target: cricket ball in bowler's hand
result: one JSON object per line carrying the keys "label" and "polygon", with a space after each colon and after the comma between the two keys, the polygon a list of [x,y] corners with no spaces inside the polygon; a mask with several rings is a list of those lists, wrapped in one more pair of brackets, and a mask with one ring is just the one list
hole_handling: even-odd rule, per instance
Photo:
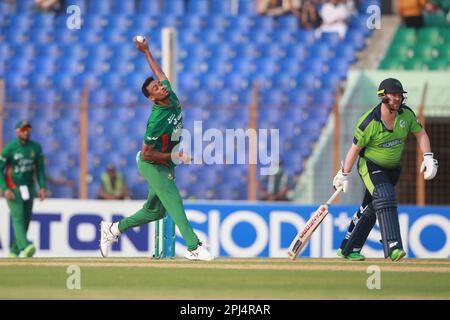
{"label": "cricket ball in bowler's hand", "polygon": [[145,39],[145,37],[138,35],[140,36],[136,36],[136,41],[142,43]]}

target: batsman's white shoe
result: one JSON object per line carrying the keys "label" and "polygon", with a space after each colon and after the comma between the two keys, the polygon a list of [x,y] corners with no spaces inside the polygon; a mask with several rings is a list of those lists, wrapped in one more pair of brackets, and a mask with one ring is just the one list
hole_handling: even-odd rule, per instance
{"label": "batsman's white shoe", "polygon": [[186,255],[185,253],[185,258],[191,260],[211,261],[215,258],[201,243],[195,250],[191,251],[187,250]]}
{"label": "batsman's white shoe", "polygon": [[103,257],[107,257],[109,253],[109,249],[113,243],[113,242],[117,241],[120,234],[119,230],[118,229],[118,223],[108,223],[104,221],[102,221],[100,227],[101,238],[100,243],[100,248],[101,254]]}

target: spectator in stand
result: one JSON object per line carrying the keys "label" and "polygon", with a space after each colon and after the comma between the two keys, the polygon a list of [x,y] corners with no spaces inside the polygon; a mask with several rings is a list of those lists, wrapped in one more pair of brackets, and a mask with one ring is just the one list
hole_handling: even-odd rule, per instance
{"label": "spectator in stand", "polygon": [[317,30],[316,36],[319,38],[322,32],[337,32],[342,40],[344,38],[347,30],[347,21],[350,15],[349,9],[344,1],[338,0],[332,0],[324,4],[323,5],[319,13],[322,19],[322,24]]}
{"label": "spectator in stand", "polygon": [[305,29],[315,29],[319,27],[321,23],[321,19],[319,15],[317,9],[317,5],[321,2],[318,0],[290,0],[290,10],[293,14],[299,18],[301,27]]}
{"label": "spectator in stand", "polygon": [[291,188],[292,190],[292,182],[287,173],[285,173],[282,166],[282,162],[280,162],[278,166],[277,172],[272,175],[266,176],[263,177],[259,185],[260,193],[260,199],[266,201],[288,201],[288,195]]}
{"label": "spectator in stand", "polygon": [[48,12],[52,11],[58,13],[62,11],[64,6],[62,2],[64,1],[60,0],[35,0],[35,4],[38,9],[42,11]]}
{"label": "spectator in stand", "polygon": [[129,199],[128,190],[124,179],[121,173],[117,172],[115,165],[109,164],[106,171],[102,174],[101,179],[101,184],[98,198],[106,200],[116,200]]}
{"label": "spectator in stand", "polygon": [[424,27],[424,21],[423,12],[425,11],[434,12],[436,9],[435,5],[430,3],[426,0],[398,0],[397,6],[398,14],[402,17],[403,23],[406,27],[413,27],[417,29]]}
{"label": "spectator in stand", "polygon": [[290,0],[256,0],[256,4],[257,12],[260,15],[278,16],[283,15],[289,12],[290,8]]}

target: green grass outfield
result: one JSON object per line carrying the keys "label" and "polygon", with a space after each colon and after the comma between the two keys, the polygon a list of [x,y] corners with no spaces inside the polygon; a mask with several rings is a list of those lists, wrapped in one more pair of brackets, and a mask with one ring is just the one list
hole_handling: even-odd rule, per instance
{"label": "green grass outfield", "polygon": [[[397,263],[381,259],[369,259],[363,262],[352,262],[341,259],[307,259],[303,258],[292,261],[285,259],[257,259],[221,258],[211,262],[195,262],[182,259],[153,260],[149,258],[55,258],[9,259],[0,259],[0,299],[167,299],[171,300],[184,299],[391,299],[450,299],[450,259],[406,259]],[[81,271],[81,290],[68,290],[66,284],[69,275],[66,269],[71,265],[78,265]],[[366,283],[371,274],[367,273],[367,266],[378,266],[381,271],[381,290],[369,290]]]}

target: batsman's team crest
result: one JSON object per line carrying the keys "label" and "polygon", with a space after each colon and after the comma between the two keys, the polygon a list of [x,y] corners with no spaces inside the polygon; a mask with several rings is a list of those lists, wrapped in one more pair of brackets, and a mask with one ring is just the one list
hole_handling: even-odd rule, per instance
{"label": "batsman's team crest", "polygon": [[168,178],[170,180],[174,180],[175,179],[172,173],[168,173],[167,179]]}
{"label": "batsman's team crest", "polygon": [[406,121],[402,119],[401,121],[400,119],[400,126],[401,128],[405,128],[406,126]]}

